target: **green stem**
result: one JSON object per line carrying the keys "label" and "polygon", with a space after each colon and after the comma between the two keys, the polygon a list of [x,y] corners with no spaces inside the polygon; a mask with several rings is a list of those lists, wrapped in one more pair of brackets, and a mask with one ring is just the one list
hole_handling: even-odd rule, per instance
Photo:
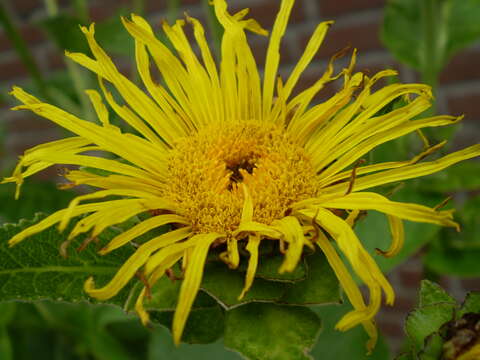
{"label": "green stem", "polygon": [[133,0],[132,8],[134,13],[139,15],[143,15],[145,7],[145,1],[143,0]]}
{"label": "green stem", "polygon": [[18,30],[16,29],[11,20],[3,5],[0,2],[0,24],[3,26],[6,36],[12,41],[16,51],[22,62],[26,67],[36,86],[43,97],[47,99],[49,98],[45,82],[42,76],[38,66],[33,56],[26,45]]}
{"label": "green stem", "polygon": [[[423,46],[420,51],[421,69],[421,81],[431,86],[434,96],[431,108],[424,113],[423,116],[432,116],[436,114],[437,110],[437,105],[435,100],[438,90],[440,73],[445,65],[446,59],[446,52],[448,37],[448,23],[452,2],[451,0],[420,0],[421,12],[423,28]],[[451,137],[454,133],[456,127],[449,127],[427,130],[425,132],[439,139],[443,139]]]}
{"label": "green stem", "polygon": [[56,16],[58,13],[58,5],[56,0],[45,0],[45,5],[47,12],[47,13],[49,16],[50,17]]}
{"label": "green stem", "polygon": [[89,17],[88,4],[87,0],[75,0],[74,2],[75,12],[80,19],[84,24],[87,24],[89,20]]}
{"label": "green stem", "polygon": [[[437,65],[438,61],[438,52],[437,39],[438,31],[437,27],[438,5],[438,0],[421,0],[421,15],[423,19],[423,50],[421,54],[421,81],[431,86],[434,93],[435,94],[437,90],[438,84],[439,69]],[[432,107],[429,112],[431,116],[436,112],[435,107],[435,103],[432,103]]]}
{"label": "green stem", "polygon": [[[87,87],[87,82],[78,65],[69,59],[65,58],[65,62],[67,69],[67,71],[73,83],[74,88],[79,100],[81,108],[81,114],[86,120],[93,121],[95,120],[95,114],[87,96],[84,91]],[[75,0],[75,9],[85,23],[88,21],[88,8],[85,0]],[[45,0],[48,17],[54,17],[58,15],[58,8],[56,0]]]}
{"label": "green stem", "polygon": [[168,0],[167,5],[167,12],[166,16],[169,23],[173,23],[176,19],[177,18],[180,6],[180,0]]}

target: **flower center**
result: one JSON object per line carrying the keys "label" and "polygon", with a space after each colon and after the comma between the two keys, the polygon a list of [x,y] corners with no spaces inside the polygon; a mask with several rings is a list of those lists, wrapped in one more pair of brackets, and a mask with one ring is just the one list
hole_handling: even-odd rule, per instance
{"label": "flower center", "polygon": [[315,172],[307,155],[301,147],[290,139],[284,130],[272,124],[253,121],[238,121],[211,125],[203,128],[191,136],[179,140],[169,157],[167,178],[164,189],[164,196],[178,204],[179,211],[189,220],[195,232],[199,233],[216,232],[227,234],[235,230],[240,222],[244,199],[244,193],[239,184],[245,184],[252,198],[254,206],[253,220],[267,224],[286,215],[292,203],[314,196],[317,192]]}

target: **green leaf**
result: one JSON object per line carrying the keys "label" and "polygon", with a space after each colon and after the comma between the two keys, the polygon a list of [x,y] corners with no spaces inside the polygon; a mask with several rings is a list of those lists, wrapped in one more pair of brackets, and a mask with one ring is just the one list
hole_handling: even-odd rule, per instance
{"label": "green leaf", "polygon": [[435,0],[392,0],[386,3],[383,26],[381,34],[382,40],[396,58],[417,70],[422,70],[429,66],[437,72],[443,68],[454,53],[473,43],[480,35],[480,24],[478,20],[480,13],[480,0],[445,0],[441,1]]}
{"label": "green leaf", "polygon": [[0,303],[0,325],[8,325],[13,318],[15,314],[17,304],[13,302],[2,302],[4,303]]}
{"label": "green leaf", "polygon": [[12,342],[5,325],[0,325],[0,358],[3,360],[13,360],[13,353]]}
{"label": "green leaf", "polygon": [[282,255],[267,256],[269,255],[260,257],[260,258],[256,274],[255,275],[256,278],[261,278],[266,280],[275,281],[293,282],[305,279],[306,275],[306,271],[304,262],[300,261],[296,268],[291,272],[287,272],[280,274],[278,270],[283,262],[285,257]]}
{"label": "green leaf", "polygon": [[423,179],[419,184],[420,189],[426,191],[435,191],[445,193],[459,191],[477,190],[480,186],[480,177],[473,174],[480,174],[480,163],[477,161],[466,161],[455,165]]}
{"label": "green leaf", "polygon": [[10,302],[0,303],[0,359],[9,360],[13,360],[13,354],[11,338],[8,331],[7,325],[13,320],[16,310],[16,303]]}
{"label": "green leaf", "polygon": [[419,307],[429,306],[430,305],[434,305],[438,303],[449,303],[454,304],[456,303],[455,299],[450,296],[446,291],[437,284],[428,280],[423,280],[421,283],[420,294]]}
{"label": "green leaf", "polygon": [[157,360],[161,359],[176,360],[189,360],[193,359],[198,360],[211,360],[215,359],[228,360],[238,360],[242,359],[239,355],[233,352],[226,350],[222,343],[218,342],[211,344],[200,345],[196,344],[189,344],[181,343],[178,347],[174,345],[169,331],[162,327],[159,327],[154,329],[153,333],[151,335],[148,347],[148,356],[147,360]]}
{"label": "green leaf", "polygon": [[2,205],[0,212],[0,224],[8,221],[12,222],[22,218],[32,218],[36,212],[40,212],[51,213],[57,209],[66,207],[70,201],[74,198],[75,193],[70,191],[59,191],[55,184],[48,182],[30,181],[23,185],[19,201],[14,198],[15,188],[15,184],[3,184],[0,187],[0,202]]}
{"label": "green leaf", "polygon": [[454,0],[456,1],[449,0],[453,2],[450,6],[450,13],[448,26],[449,30],[449,34],[447,46],[447,55],[450,56],[473,43],[480,37],[480,23],[478,20],[480,16],[480,0]]}
{"label": "green leaf", "polygon": [[425,339],[430,335],[438,331],[442,325],[451,320],[452,320],[454,314],[455,304],[445,303],[437,303],[437,304],[425,306],[417,309],[413,311],[407,316],[405,328],[407,334],[412,341],[415,348],[418,351],[423,348]]}
{"label": "green leaf", "polygon": [[[193,344],[208,344],[216,341],[224,334],[224,313],[221,307],[218,304],[214,306],[205,308],[193,308],[190,313],[182,336],[182,342]],[[169,328],[172,322],[174,313],[171,311],[158,312],[154,311],[151,313],[152,319],[156,322],[164,325]]]}
{"label": "green leaf", "polygon": [[49,17],[41,22],[40,25],[54,42],[59,49],[77,52],[87,53],[90,51],[84,35],[80,29],[80,25],[84,25],[79,18],[62,13],[54,17]]}
{"label": "green leaf", "polygon": [[123,55],[131,57],[134,52],[134,41],[122,24],[120,16],[125,15],[125,11],[121,9],[114,15],[96,25],[96,39],[110,55]]}
{"label": "green leaf", "polygon": [[[40,220],[43,216],[38,216],[32,221],[23,220],[18,224],[6,224],[0,228],[0,301],[11,300],[17,300],[30,301],[44,299],[60,300],[73,302],[84,300],[92,301],[83,290],[84,281],[90,276],[95,276],[96,283],[100,286],[108,282],[133,251],[127,247],[121,248],[111,254],[104,256],[99,256],[93,243],[82,252],[73,251],[82,244],[86,237],[80,237],[72,242],[69,253],[69,257],[65,259],[60,256],[59,249],[60,244],[65,241],[68,231],[61,234],[53,227],[30,237],[14,247],[9,247],[7,242],[13,235]],[[128,286],[119,294],[108,302],[122,305],[128,291]],[[107,238],[112,236],[111,230],[108,230],[101,235]]]}
{"label": "green leaf", "polygon": [[206,264],[201,288],[220,303],[226,310],[237,305],[254,301],[266,301],[273,302],[281,298],[285,290],[286,284],[260,279],[255,279],[254,283],[242,300],[237,300],[244,286],[245,276],[243,273],[229,269],[224,263],[218,262],[211,262]]}
{"label": "green leaf", "polygon": [[436,360],[440,359],[443,349],[443,345],[444,341],[442,337],[437,333],[435,333],[427,337],[425,347],[419,355],[419,360]]}
{"label": "green leaf", "polygon": [[422,26],[418,0],[390,0],[385,7],[383,26],[381,32],[381,38],[386,47],[391,51],[396,58],[414,68],[419,70],[420,64],[420,55],[418,49],[419,36],[422,32]]}
{"label": "green leaf", "polygon": [[350,304],[337,305],[318,306],[310,308],[322,319],[322,331],[319,336],[318,340],[311,353],[315,359],[328,360],[337,360],[341,359],[350,360],[390,360],[388,347],[380,333],[378,342],[371,355],[367,355],[366,344],[368,340],[368,335],[360,325],[345,332],[341,332],[335,329],[335,325],[347,312],[353,310]]}
{"label": "green leaf", "polygon": [[458,317],[461,318],[464,314],[469,313],[480,313],[480,292],[471,292],[467,294],[467,295],[464,302],[461,307]]}
{"label": "green leaf", "polygon": [[313,254],[306,257],[307,267],[307,279],[297,282],[288,287],[280,300],[283,303],[298,305],[307,305],[333,303],[341,303],[340,286],[337,278],[322,252],[318,251]]}
{"label": "green leaf", "polygon": [[263,360],[288,360],[311,359],[308,352],[314,344],[321,327],[320,319],[314,312],[304,307],[283,306],[263,303],[252,303],[230,310],[226,312],[225,334],[224,341],[226,347],[235,350],[250,359]]}
{"label": "green leaf", "polygon": [[[475,277],[480,275],[480,269],[478,265],[478,260],[480,257],[480,249],[476,248],[468,249],[470,248],[460,249],[449,246],[447,239],[443,236],[430,244],[427,254],[424,256],[424,262],[427,267],[439,274],[447,274],[451,276]],[[458,243],[468,245],[467,241],[460,242],[460,238]],[[463,234],[458,234],[457,236],[461,236]]]}
{"label": "green leaf", "polygon": [[[374,211],[368,211],[367,216],[356,224],[355,231],[364,246],[374,258],[382,271],[386,272],[390,271],[396,266],[400,264],[411,256],[433,239],[441,228],[438,226],[430,224],[404,221],[405,233],[405,242],[400,252],[395,257],[387,258],[375,254],[375,248],[388,249],[392,238],[385,215]],[[412,188],[408,188],[412,191],[409,195],[402,191],[401,195],[397,195],[391,198],[396,201],[409,202],[428,205],[438,199],[437,205],[442,199],[437,195],[432,198],[420,193],[416,192]]]}

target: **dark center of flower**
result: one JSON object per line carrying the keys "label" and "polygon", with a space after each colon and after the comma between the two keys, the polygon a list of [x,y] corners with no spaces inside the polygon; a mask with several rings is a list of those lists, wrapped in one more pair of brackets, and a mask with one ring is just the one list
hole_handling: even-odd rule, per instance
{"label": "dark center of flower", "polygon": [[227,165],[227,171],[228,169],[231,173],[230,178],[230,183],[228,186],[228,190],[232,190],[234,182],[235,183],[240,183],[243,181],[244,177],[244,172],[249,173],[247,174],[252,174],[254,169],[256,167],[254,163],[252,163],[250,159],[245,159],[240,162],[236,164],[231,165]]}

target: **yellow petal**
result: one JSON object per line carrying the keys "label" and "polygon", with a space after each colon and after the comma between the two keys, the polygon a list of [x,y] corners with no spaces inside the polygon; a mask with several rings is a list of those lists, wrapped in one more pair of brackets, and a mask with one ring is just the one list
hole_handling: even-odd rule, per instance
{"label": "yellow petal", "polygon": [[376,210],[403,219],[418,222],[423,222],[458,228],[458,224],[452,220],[452,210],[437,211],[428,207],[416,204],[396,202],[392,201],[381,195],[369,192],[359,192],[357,193],[351,193],[342,197],[338,197],[334,199],[318,202],[322,207],[329,208],[357,210]]}
{"label": "yellow petal", "polygon": [[260,242],[260,236],[250,235],[247,244],[246,249],[250,254],[245,280],[245,284],[243,289],[241,293],[238,298],[238,300],[241,300],[252,286],[258,264],[258,250]]}
{"label": "yellow petal", "polygon": [[172,324],[172,333],[175,344],[179,344],[187,318],[190,312],[191,307],[199,289],[203,275],[203,269],[208,251],[212,243],[222,235],[214,233],[208,234],[199,234],[192,237],[199,240],[193,249],[188,265],[185,272],[185,277],[182,283],[177,305]]}
{"label": "yellow petal", "polygon": [[[359,191],[365,189],[371,188],[376,186],[432,174],[464,160],[480,156],[480,145],[477,144],[456,152],[452,153],[434,161],[420,163],[402,167],[397,169],[389,170],[362,177],[356,179],[353,191]],[[344,193],[348,187],[348,184],[342,183],[322,189],[324,192],[333,193]]]}
{"label": "yellow petal", "polygon": [[281,232],[288,244],[288,247],[285,254],[285,259],[279,269],[279,273],[290,272],[294,270],[300,260],[305,242],[303,230],[297,218],[293,216],[288,216],[279,220],[275,220],[271,226]]}
{"label": "yellow petal", "polygon": [[[341,285],[353,307],[357,310],[364,311],[366,307],[364,300],[359,288],[333,246],[325,235],[322,230],[317,228],[316,244],[321,248]],[[372,320],[363,320],[361,323],[369,335],[370,339],[367,345],[368,350],[371,351],[375,346],[378,336],[377,330]]]}
{"label": "yellow petal", "polygon": [[264,80],[263,85],[263,118],[267,118],[272,106],[274,88],[277,75],[278,66],[280,61],[280,46],[281,40],[285,32],[291,11],[294,4],[294,0],[282,0],[281,2],[280,9],[276,17],[274,25],[271,34],[266,56]]}
{"label": "yellow petal", "polygon": [[173,223],[188,225],[186,219],[178,215],[172,214],[165,214],[152,217],[148,219],[144,220],[113,238],[106,246],[99,251],[99,254],[104,255],[120,247],[151,230],[166,224]]}
{"label": "yellow petal", "polygon": [[[91,296],[100,300],[106,300],[116,295],[128,282],[136,273],[149,259],[154,251],[168,246],[172,249],[172,245],[188,237],[191,233],[191,229],[184,227],[164,234],[154,238],[139,247],[135,252],[121,267],[109,283],[101,288],[95,288],[93,278],[89,278],[86,282],[84,286],[85,291]],[[177,252],[181,250],[180,248]]]}

